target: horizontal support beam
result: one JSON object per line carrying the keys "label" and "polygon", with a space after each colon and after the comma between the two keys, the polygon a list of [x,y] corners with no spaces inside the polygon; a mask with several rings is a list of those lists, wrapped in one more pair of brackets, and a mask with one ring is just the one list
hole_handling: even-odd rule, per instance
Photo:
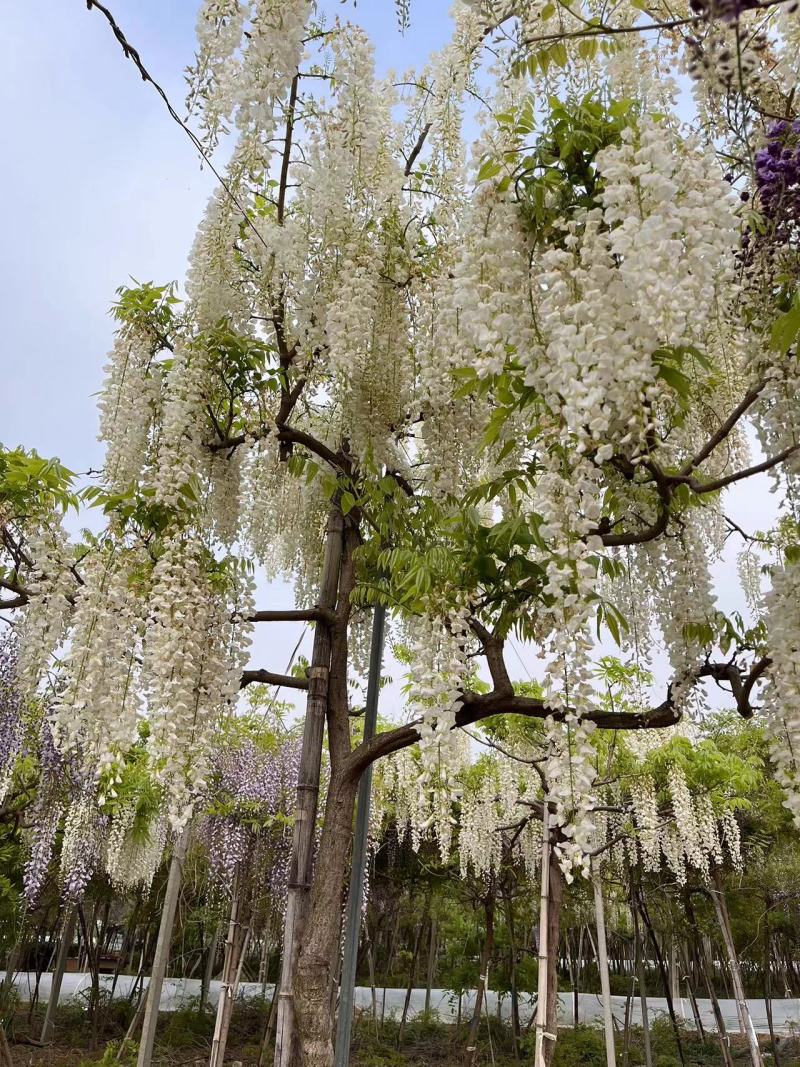
{"label": "horizontal support beam", "polygon": [[308,679],[300,677],[275,673],[261,669],[256,670],[245,670],[242,674],[239,688],[244,688],[249,685],[257,683],[300,690],[307,690],[309,685]]}
{"label": "horizontal support beam", "polygon": [[283,610],[264,610],[256,611],[247,617],[247,620],[255,623],[268,622],[325,622],[331,625],[335,620],[334,612],[316,607],[311,609]]}

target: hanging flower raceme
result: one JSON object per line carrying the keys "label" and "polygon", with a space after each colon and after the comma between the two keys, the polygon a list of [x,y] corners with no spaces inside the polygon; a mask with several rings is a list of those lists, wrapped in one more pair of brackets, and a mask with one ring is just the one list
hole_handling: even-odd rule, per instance
{"label": "hanging flower raceme", "polygon": [[106,485],[111,492],[123,492],[138,478],[147,460],[153,426],[160,400],[161,373],[153,358],[156,342],[154,332],[146,327],[129,324],[122,327],[118,333],[105,370],[105,378],[98,402],[100,417],[99,439],[106,444],[104,471]]}
{"label": "hanging flower raceme", "polygon": [[786,794],[785,805],[800,826],[800,610],[800,561],[795,557],[772,569],[772,590],[765,597],[765,620],[769,643],[771,663],[764,701],[763,713],[777,779]]}
{"label": "hanging flower raceme", "polygon": [[660,371],[659,354],[665,350],[704,344],[719,304],[732,284],[738,229],[729,187],[722,179],[715,161],[691,141],[683,142],[661,123],[644,119],[638,128],[625,127],[620,145],[601,150],[595,162],[602,181],[598,207],[576,215],[569,223],[563,249],[550,249],[534,264],[536,285],[542,290],[536,317],[545,347],[533,346],[523,354],[527,383],[540,391],[581,451],[597,448],[600,461],[617,452],[633,456],[643,447],[658,407],[671,397]]}
{"label": "hanging flower raceme", "polygon": [[12,778],[17,761],[22,751],[25,735],[25,702],[19,681],[19,651],[17,642],[13,633],[5,633],[0,636],[0,805],[5,798],[12,783]]}
{"label": "hanging flower raceme", "polygon": [[470,366],[476,359],[480,375],[500,374],[510,355],[527,353],[535,342],[535,330],[530,317],[528,300],[530,249],[519,209],[506,194],[499,194],[493,183],[483,182],[478,188],[466,210],[461,248],[453,270],[451,302],[457,310],[456,351],[461,366]]}
{"label": "hanging flower raceme", "polygon": [[238,127],[246,133],[260,132],[267,143],[274,132],[276,107],[285,97],[302,56],[304,31],[312,6],[309,0],[245,0],[203,0],[197,19],[198,50],[195,65],[189,69],[190,106],[199,111],[209,147],[213,147],[221,134],[227,133],[227,123],[235,116]]}
{"label": "hanging flower raceme", "polygon": [[595,776],[591,736],[595,726],[585,715],[596,704],[591,659],[594,646],[589,630],[597,589],[596,566],[590,556],[599,548],[599,539],[591,533],[600,514],[598,468],[583,457],[568,474],[557,452],[551,457],[537,483],[533,502],[543,521],[538,530],[549,546],[543,554],[546,580],[540,621],[545,633],[543,694],[548,707],[561,712],[560,721],[551,716],[547,719],[547,760],[544,773],[548,784],[548,799],[554,807],[554,821],[565,839],[556,848],[565,876],[571,881],[573,868],[588,870],[588,855],[596,830],[590,811],[592,784]]}
{"label": "hanging flower raceme", "polygon": [[69,807],[64,823],[59,875],[62,897],[71,904],[82,900],[91,877],[102,864],[104,848],[107,840],[109,819],[98,810],[93,790],[78,796]]}
{"label": "hanging flower raceme", "polygon": [[[484,774],[477,788],[468,786],[464,788],[460,802],[458,851],[461,874],[464,878],[469,870],[485,880],[500,872],[502,863],[507,859],[518,860],[532,882],[536,879],[541,857],[541,828],[535,819],[528,819],[520,829],[515,828],[526,809],[522,805],[538,793],[539,779],[532,777],[531,766],[503,756],[484,762]],[[506,834],[513,826],[513,848],[508,849]]]}
{"label": "hanging flower raceme", "polygon": [[638,837],[638,842],[645,871],[653,873],[659,869],[661,856],[661,837],[659,829],[659,815],[655,783],[650,775],[641,775],[631,782],[629,790],[631,805]]}
{"label": "hanging flower raceme", "polygon": [[767,141],[765,146],[757,150],[755,157],[755,179],[760,204],[770,226],[772,238],[785,243],[800,241],[800,120],[780,120],[771,124],[767,132]]}
{"label": "hanging flower raceme", "polygon": [[72,566],[73,557],[66,534],[59,522],[48,522],[28,537],[26,551],[32,562],[31,570],[28,579],[29,597],[19,630],[20,650],[18,668],[20,683],[25,694],[34,695],[55,652],[64,640],[67,630],[74,597],[79,583]]}
{"label": "hanging flower raceme", "polygon": [[46,721],[41,724],[38,741],[39,782],[35,800],[30,813],[30,827],[27,833],[27,844],[28,854],[23,873],[23,894],[28,905],[35,906],[43,889],[53,855],[57,830],[64,810],[65,789],[69,790],[70,776],[64,760],[54,745],[49,725]]}
{"label": "hanging flower raceme", "polygon": [[165,382],[165,395],[155,468],[151,478],[156,502],[169,508],[179,508],[188,504],[187,488],[208,466],[208,453],[204,446],[208,434],[209,360],[200,343],[194,346],[182,343],[176,347],[173,361]]}
{"label": "hanging flower raceme", "polygon": [[64,659],[60,690],[51,711],[56,743],[64,753],[79,753],[83,766],[98,779],[112,769],[136,738],[141,703],[138,679],[138,667],[145,602],[137,585],[137,571],[145,568],[146,560],[140,552],[110,543],[89,552],[82,562],[82,583],[75,595],[75,607],[71,625],[69,650]]}
{"label": "hanging flower raceme", "polygon": [[240,62],[236,54],[241,44],[245,25],[250,9],[250,3],[239,0],[203,0],[197,15],[196,32],[198,45],[195,65],[187,71],[190,86],[189,107],[201,110],[205,136],[210,146],[214,145],[221,133],[226,132],[225,120],[233,113],[236,97],[236,78],[239,71]]}
{"label": "hanging flower raceme", "polygon": [[268,893],[275,906],[282,907],[286,895],[291,836],[287,821],[294,802],[301,747],[299,740],[293,738],[282,741],[275,750],[266,750],[248,738],[236,741],[221,741],[211,760],[212,771],[208,798],[211,810],[201,823],[199,837],[208,854],[212,884],[218,891],[231,893],[237,871],[246,873],[251,890]]}
{"label": "hanging flower raceme", "polygon": [[209,556],[204,546],[191,531],[177,532],[167,542],[153,572],[142,667],[142,677],[150,725],[149,750],[159,779],[164,787],[170,821],[177,830],[190,816],[194,799],[203,792],[207,782],[209,748],[214,728],[236,698],[250,638],[250,625],[245,621],[252,610],[252,579],[243,574],[219,574],[215,583],[209,570]]}
{"label": "hanging flower raceme", "polygon": [[409,673],[409,709],[412,716],[419,717],[419,788],[428,799],[421,807],[427,813],[419,834],[432,828],[443,856],[449,855],[453,821],[452,806],[455,777],[462,766],[466,755],[463,735],[454,728],[468,666],[469,628],[467,610],[453,611],[447,619],[424,618],[418,622]]}
{"label": "hanging flower raceme", "polygon": [[662,856],[679,885],[685,885],[690,870],[697,872],[703,880],[707,880],[712,866],[721,866],[725,859],[723,843],[734,868],[739,869],[741,865],[740,831],[730,803],[726,801],[720,812],[716,811],[710,795],[705,791],[693,797],[683,769],[676,763],[668,767],[666,789],[669,803],[660,809],[655,781],[650,773],[640,774],[631,780],[628,790],[635,842],[638,846],[638,854],[645,871],[655,873],[660,869]]}

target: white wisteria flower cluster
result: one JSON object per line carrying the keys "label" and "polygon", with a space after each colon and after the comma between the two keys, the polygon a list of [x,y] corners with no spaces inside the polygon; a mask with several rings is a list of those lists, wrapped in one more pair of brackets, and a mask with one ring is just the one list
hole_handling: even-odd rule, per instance
{"label": "white wisteria flower cluster", "polygon": [[707,792],[693,796],[681,766],[672,763],[667,771],[667,790],[670,803],[659,810],[656,782],[649,773],[640,773],[632,778],[627,789],[633,821],[634,838],[645,871],[658,872],[663,858],[679,885],[685,885],[690,868],[707,880],[712,866],[721,866],[725,859],[723,844],[733,868],[740,869],[742,861],[739,828],[732,807],[727,802],[718,815]]}
{"label": "white wisteria flower cluster", "polygon": [[765,619],[770,638],[770,653],[772,662],[769,668],[769,679],[765,695],[764,710],[767,731],[770,738],[772,758],[776,768],[776,775],[786,794],[785,803],[796,823],[800,823],[800,562],[796,559],[772,569],[772,589],[765,595]]}

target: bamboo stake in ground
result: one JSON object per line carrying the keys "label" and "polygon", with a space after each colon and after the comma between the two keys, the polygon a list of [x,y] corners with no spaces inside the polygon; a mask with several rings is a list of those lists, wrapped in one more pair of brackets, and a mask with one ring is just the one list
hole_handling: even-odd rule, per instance
{"label": "bamboo stake in ground", "polygon": [[731,929],[720,871],[716,867],[712,876],[713,885],[710,890],[729,963],[729,968],[740,1025],[741,1035],[746,1039],[752,1067],[763,1067],[763,1061],[757,1036],[753,1025],[745,995],[741,971]]}
{"label": "bamboo stake in ground", "polygon": [[223,1064],[232,1014],[242,968],[250,935],[250,926],[242,921],[242,880],[241,870],[237,869],[234,880],[228,934],[226,942],[222,981],[218,1000],[209,1067],[219,1067]]}
{"label": "bamboo stake in ground", "polygon": [[615,1042],[608,963],[603,895],[599,875],[594,872],[593,881],[596,926],[597,932],[597,956],[600,979],[602,999],[607,1067],[616,1067]]}
{"label": "bamboo stake in ground", "polygon": [[[318,802],[323,739],[327,708],[331,649],[330,625],[321,619],[316,625],[311,661],[308,673],[309,685],[299,770],[294,821],[293,845],[284,922],[283,945],[277,1004],[275,1051],[274,1067],[291,1067],[296,1057],[294,987],[302,930],[308,912],[314,854],[314,840]],[[344,520],[340,509],[334,505],[329,516],[319,602],[320,610],[329,612],[336,607],[343,545]]]}
{"label": "bamboo stake in ground", "polygon": [[162,988],[167,969],[174,922],[182,879],[182,873],[191,831],[187,825],[176,843],[171,860],[150,982],[145,997],[144,1018],[137,1062],[137,1067],[150,1067],[155,1037]]}
{"label": "bamboo stake in ground", "polygon": [[67,959],[73,938],[77,913],[76,908],[73,904],[66,911],[52,978],[49,998],[41,1032],[40,1039],[43,1044],[49,1041],[52,1031]]}
{"label": "bamboo stake in ground", "polygon": [[546,1038],[554,1039],[546,1033],[547,1015],[548,965],[548,932],[550,865],[551,860],[549,807],[546,798],[543,810],[540,910],[539,921],[538,972],[536,1026],[534,1060],[534,1067],[546,1067],[544,1044]]}

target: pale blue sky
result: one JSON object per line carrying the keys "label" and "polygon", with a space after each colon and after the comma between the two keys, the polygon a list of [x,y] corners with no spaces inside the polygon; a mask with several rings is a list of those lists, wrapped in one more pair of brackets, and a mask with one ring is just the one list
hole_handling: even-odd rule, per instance
{"label": "pale blue sky", "polygon": [[[169,118],[160,99],[124,57],[104,18],[81,0],[40,0],[35,4],[5,5],[0,51],[0,98],[4,117],[5,163],[0,172],[4,254],[0,258],[0,308],[3,323],[1,440],[8,445],[21,444],[55,456],[77,471],[100,465],[95,398],[114,327],[107,312],[117,286],[129,279],[182,282],[194,231],[215,180],[201,165],[188,139]],[[183,69],[192,60],[197,0],[108,0],[116,18],[154,76],[180,110],[184,96]],[[448,39],[448,0],[412,0],[412,26],[405,36],[398,34],[392,0],[364,0],[358,5],[328,0],[327,9],[363,22],[376,43],[379,68],[402,70],[420,62]],[[731,513],[748,529],[767,525],[775,507],[765,480],[731,495]],[[281,633],[259,634],[256,665],[282,671],[297,635],[280,628]],[[722,607],[741,605],[732,559],[718,566]],[[271,588],[272,606],[292,601],[287,587]]]}
{"label": "pale blue sky", "polygon": [[[4,443],[30,445],[78,470],[100,465],[101,453],[96,440],[95,394],[101,382],[104,357],[111,344],[112,324],[107,312],[117,286],[129,279],[164,281],[184,278],[186,255],[213,182],[183,132],[168,118],[162,102],[124,57],[104,18],[81,0],[41,0],[35,4],[6,5],[0,42],[0,98],[5,118],[5,164],[0,173],[0,201],[3,205],[5,254],[0,260],[0,307],[3,319],[3,367],[6,392],[0,436]],[[110,6],[122,28],[180,112],[184,96],[183,70],[193,57],[195,18],[199,0],[111,0]],[[331,0],[327,9],[362,20],[376,42],[379,66],[402,68],[447,39],[447,0],[412,3],[413,25],[405,36],[398,34],[392,0],[367,0],[356,7]]]}

